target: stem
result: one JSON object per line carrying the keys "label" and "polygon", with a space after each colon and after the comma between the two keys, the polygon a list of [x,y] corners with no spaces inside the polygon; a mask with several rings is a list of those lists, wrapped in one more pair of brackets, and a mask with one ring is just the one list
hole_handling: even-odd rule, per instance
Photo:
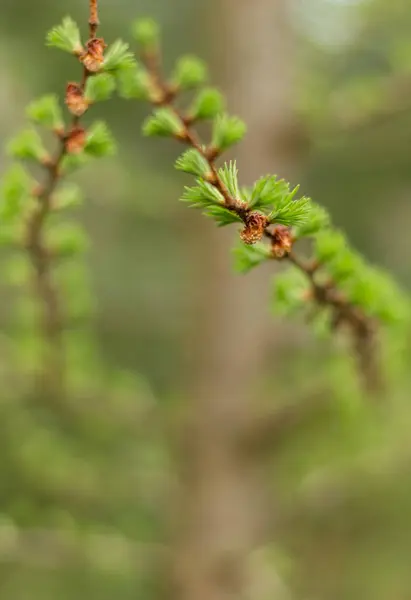
{"label": "stem", "polygon": [[[307,276],[312,286],[313,298],[318,305],[333,307],[335,315],[334,323],[339,326],[345,324],[349,327],[353,340],[353,346],[357,359],[358,369],[363,380],[366,391],[371,394],[379,392],[383,389],[375,347],[375,323],[357,307],[353,305],[338,291],[334,285],[320,285],[316,280],[315,275],[318,265],[305,263],[292,252],[287,251],[280,257],[273,252],[273,258],[282,258],[289,261]],[[224,207],[238,215],[247,228],[252,217],[256,212],[240,199],[232,197],[218,173],[215,162],[220,152],[211,146],[204,146],[193,128],[194,123],[191,118],[174,106],[174,100],[179,90],[169,85],[161,75],[161,57],[159,53],[143,53],[142,59],[148,72],[151,76],[153,86],[157,88],[160,98],[153,104],[169,108],[178,118],[182,127],[182,133],[175,138],[198,151],[207,162],[211,176],[206,180],[219,191],[224,199]],[[263,232],[264,236],[274,242],[275,236],[273,225],[267,217]],[[291,235],[288,227],[288,232],[291,240]]]}
{"label": "stem", "polygon": [[89,19],[89,35],[90,39],[95,38],[96,36],[97,30],[100,23],[98,15],[98,0],[90,0]]}
{"label": "stem", "polygon": [[183,130],[182,134],[175,139],[191,147],[199,152],[207,162],[211,175],[209,182],[212,185],[223,195],[225,207],[238,215],[245,224],[247,224],[247,217],[251,211],[240,199],[232,197],[224,183],[218,174],[218,171],[215,165],[215,161],[220,154],[212,147],[204,147],[199,138],[197,133],[193,130],[193,121],[181,111],[174,106],[173,102],[178,92],[178,89],[174,89],[161,77],[161,64],[160,55],[143,53],[142,58],[147,70],[151,77],[153,85],[159,90],[161,96],[155,105],[166,107],[172,110],[179,120]]}
{"label": "stem", "polygon": [[[42,314],[40,328],[45,345],[42,370],[42,383],[46,391],[55,395],[64,391],[65,361],[62,337],[64,322],[59,294],[53,281],[52,266],[52,257],[47,247],[45,237],[45,230],[48,219],[53,210],[52,201],[53,194],[61,178],[61,167],[63,160],[67,153],[66,143],[70,132],[78,125],[80,118],[74,116],[68,129],[64,132],[55,132],[58,142],[58,147],[53,157],[45,163],[44,167],[47,171],[45,182],[35,192],[37,203],[28,220],[26,227],[26,248],[34,270],[33,283],[34,291],[42,307]],[[99,23],[98,16],[98,0],[90,0],[89,33],[91,39],[95,37]],[[84,67],[80,89],[84,90],[88,79],[92,74]]]}
{"label": "stem", "polygon": [[376,354],[375,343],[375,326],[372,320],[357,307],[351,304],[336,288],[333,283],[321,284],[317,282],[315,275],[320,265],[306,262],[291,252],[286,258],[307,277],[311,285],[313,297],[317,304],[331,307],[334,312],[334,321],[336,328],[345,325],[350,329],[353,342],[353,347],[357,360],[358,370],[363,380],[365,389],[368,393],[373,394],[381,392],[384,387]]}

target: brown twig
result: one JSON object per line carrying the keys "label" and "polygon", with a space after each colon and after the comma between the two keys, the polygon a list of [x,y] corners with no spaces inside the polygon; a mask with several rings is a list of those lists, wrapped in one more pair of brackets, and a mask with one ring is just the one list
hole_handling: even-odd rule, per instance
{"label": "brown twig", "polygon": [[309,281],[311,286],[312,298],[317,305],[331,308],[333,312],[332,322],[335,329],[346,326],[350,330],[353,343],[353,347],[358,363],[358,369],[362,376],[366,390],[373,394],[381,391],[383,384],[381,380],[380,371],[376,355],[376,323],[358,307],[350,303],[343,293],[339,291],[333,282],[319,283],[315,277],[320,265],[306,262],[297,256],[291,251],[286,257],[298,270],[304,274]]}
{"label": "brown twig", "polygon": [[[54,131],[59,145],[54,156],[44,161],[44,167],[47,171],[44,184],[40,185],[34,192],[37,201],[34,209],[29,217],[26,227],[26,246],[34,271],[34,289],[42,308],[41,332],[45,345],[42,374],[45,389],[53,393],[61,392],[64,387],[64,350],[62,341],[63,325],[62,310],[59,295],[53,280],[52,269],[52,256],[46,245],[45,234],[46,223],[53,209],[52,202],[52,196],[61,178],[61,168],[64,157],[72,150],[73,143],[81,137],[82,131],[79,125],[80,115],[73,115],[71,124],[66,131]],[[89,77],[94,74],[87,66],[86,59],[90,52],[90,47],[96,39],[96,34],[99,23],[98,14],[98,0],[90,0],[89,35],[86,51],[77,57],[83,64],[83,74],[79,90],[83,94]],[[102,47],[102,40],[97,40]]]}
{"label": "brown twig", "polygon": [[224,200],[224,206],[239,217],[245,225],[240,235],[245,243],[252,244],[264,236],[270,239],[273,258],[288,260],[309,279],[312,290],[312,298],[318,306],[330,306],[334,313],[333,323],[335,328],[346,325],[351,332],[358,365],[366,390],[373,394],[381,390],[383,386],[381,380],[379,365],[376,357],[375,340],[375,323],[357,307],[351,304],[333,284],[325,285],[318,283],[315,276],[318,265],[306,263],[295,255],[292,250],[294,241],[289,227],[272,224],[265,215],[251,208],[241,199],[232,196],[219,175],[215,162],[221,153],[211,145],[204,146],[193,128],[195,123],[193,119],[174,106],[174,101],[179,91],[177,87],[169,84],[161,75],[161,57],[159,52],[152,51],[142,53],[142,60],[151,78],[152,87],[156,90],[154,105],[169,108],[178,118],[183,129],[176,139],[197,150],[208,163],[209,171],[207,181],[220,192]]}

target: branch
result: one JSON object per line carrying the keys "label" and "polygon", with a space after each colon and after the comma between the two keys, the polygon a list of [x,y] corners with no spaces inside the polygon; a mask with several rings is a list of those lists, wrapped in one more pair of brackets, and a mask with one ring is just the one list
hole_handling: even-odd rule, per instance
{"label": "branch", "polygon": [[85,132],[79,125],[81,115],[89,108],[84,100],[84,94],[88,80],[100,66],[103,59],[104,41],[95,37],[99,23],[97,0],[90,0],[89,37],[85,50],[73,52],[83,64],[83,72],[81,84],[68,83],[67,87],[66,102],[73,117],[70,125],[67,130],[61,129],[53,131],[59,144],[54,156],[46,159],[42,164],[47,171],[44,184],[36,187],[34,193],[37,203],[26,224],[26,246],[34,271],[34,290],[42,306],[42,320],[41,327],[45,348],[43,368],[44,387],[50,392],[61,392],[64,387],[64,350],[62,341],[63,321],[61,302],[53,279],[52,268],[52,253],[47,247],[45,236],[46,224],[53,210],[52,196],[60,180],[63,160],[68,153],[81,151],[85,142]]}
{"label": "branch", "polygon": [[[338,288],[336,283],[328,282],[325,286],[316,280],[316,270],[321,265],[306,263],[292,251],[295,240],[290,226],[275,222],[277,216],[269,217],[260,210],[255,210],[255,206],[232,194],[216,168],[215,162],[221,154],[221,148],[212,144],[204,145],[194,128],[197,119],[189,112],[185,112],[175,106],[174,102],[182,90],[175,82],[170,83],[162,76],[160,47],[155,43],[144,43],[142,49],[141,58],[149,77],[149,98],[154,106],[167,108],[177,121],[179,127],[170,135],[195,150],[202,158],[204,162],[202,178],[222,196],[224,208],[237,216],[245,224],[240,236],[245,245],[253,245],[263,237],[270,239],[270,250],[265,253],[265,258],[290,261],[308,280],[312,290],[311,298],[318,306],[331,308],[333,315],[332,323],[334,330],[346,325],[352,338],[359,371],[366,391],[372,394],[382,391],[383,387],[377,356],[375,336],[377,323],[362,310],[350,302]],[[288,197],[291,203],[293,192]]]}
{"label": "branch", "polygon": [[[245,125],[240,119],[224,114],[224,98],[215,88],[202,87],[187,109],[180,109],[176,102],[185,90],[201,88],[206,78],[206,66],[193,56],[179,59],[171,79],[165,78],[162,73],[158,28],[151,20],[136,21],[133,32],[141,47],[141,64],[133,71],[128,72],[119,84],[123,97],[148,100],[156,108],[144,125],[143,132],[149,136],[171,137],[189,147],[177,161],[176,168],[196,177],[196,187],[186,187],[181,200],[201,210],[221,227],[238,221],[244,226],[239,235],[243,243],[236,249],[236,265],[239,271],[245,273],[268,259],[288,262],[293,268],[275,278],[276,309],[281,308],[288,313],[306,310],[308,300],[317,308],[322,308],[325,318],[331,317],[328,328],[331,332],[341,328],[349,333],[357,360],[357,365],[366,393],[374,394],[384,392],[376,330],[399,321],[407,324],[411,317],[408,299],[386,275],[365,262],[348,244],[344,236],[332,225],[328,212],[305,196],[297,198],[298,186],[292,189],[289,183],[272,175],[263,176],[251,187],[239,187],[236,163],[231,161],[218,168],[215,163],[222,153],[242,139],[245,132]],[[305,262],[294,250],[297,242],[305,237],[314,241],[314,253],[311,262]],[[206,145],[195,130],[196,122],[212,120],[212,141]]]}
{"label": "branch", "polygon": [[376,352],[376,323],[358,307],[350,303],[343,293],[339,291],[336,285],[331,279],[324,283],[317,282],[316,275],[320,265],[316,263],[305,262],[291,251],[286,257],[297,269],[305,275],[311,285],[312,299],[321,307],[327,306],[332,309],[333,315],[332,322],[335,329],[346,326],[350,331],[358,364],[358,370],[363,379],[365,389],[371,394],[379,393],[385,388],[381,376],[381,371]]}

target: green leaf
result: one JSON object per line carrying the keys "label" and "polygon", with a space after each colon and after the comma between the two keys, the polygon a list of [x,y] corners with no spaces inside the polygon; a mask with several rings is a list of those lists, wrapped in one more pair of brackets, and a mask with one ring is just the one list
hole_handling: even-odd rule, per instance
{"label": "green leaf", "polygon": [[211,173],[210,166],[208,162],[200,152],[195,149],[189,149],[182,154],[178,159],[175,165],[176,169],[206,179]]}
{"label": "green leaf", "polygon": [[12,221],[19,216],[24,202],[28,200],[31,194],[33,183],[31,178],[21,165],[16,164],[12,166],[2,177],[2,183],[0,193],[1,204],[0,205],[0,213],[1,227],[7,221]]}
{"label": "green leaf", "polygon": [[295,195],[299,188],[295,188],[291,193],[289,183],[282,179],[278,179],[276,175],[269,175],[260,178],[254,185],[252,191],[250,204],[250,208],[263,209],[269,206],[274,207],[279,203],[284,203],[284,200],[290,201]]}
{"label": "green leaf", "polygon": [[56,192],[53,196],[53,208],[58,210],[62,210],[67,208],[71,208],[77,206],[81,204],[83,200],[83,196],[81,188],[77,184],[73,183],[65,183],[59,186],[58,190]]}
{"label": "green leaf", "polygon": [[362,308],[366,314],[373,316],[385,323],[390,324],[405,321],[409,316],[410,307],[409,301],[398,289],[387,274],[372,267],[363,267],[357,277],[350,279],[344,286],[344,290],[348,295],[350,301],[354,304]]}
{"label": "green leaf", "polygon": [[158,93],[152,83],[151,78],[147,71],[137,64],[133,68],[121,70],[118,75],[117,79],[120,96],[127,99],[135,99],[152,101],[156,99],[158,95]]}
{"label": "green leaf", "polygon": [[327,263],[327,270],[328,272],[336,283],[341,283],[353,277],[360,276],[366,267],[361,257],[356,253],[347,247],[345,247]]}
{"label": "green leaf", "polygon": [[61,109],[59,105],[58,98],[56,95],[52,94],[41,97],[29,104],[26,110],[27,116],[35,123],[46,127],[53,130],[60,130],[64,127],[64,123]]}
{"label": "green leaf", "polygon": [[158,24],[154,20],[150,18],[143,18],[145,19],[140,19],[134,22],[132,26],[132,32],[134,37],[140,45],[144,51],[149,52],[156,50],[159,44],[159,37],[160,33]]}
{"label": "green leaf", "polygon": [[51,47],[55,47],[67,52],[74,54],[80,54],[83,50],[81,42],[80,33],[78,25],[68,16],[63,19],[62,24],[55,27],[47,34],[46,40],[46,44]]}
{"label": "green leaf", "polygon": [[41,163],[48,158],[48,154],[43,145],[41,137],[35,129],[28,129],[23,131],[10,141],[8,148],[8,152],[12,157],[27,160],[33,160]]}
{"label": "green leaf", "polygon": [[322,207],[311,201],[310,206],[310,210],[305,221],[297,226],[294,232],[296,238],[300,238],[314,235],[330,226],[330,217],[327,211]]}
{"label": "green leaf", "polygon": [[88,246],[88,242],[84,233],[76,223],[63,223],[58,225],[54,225],[52,229],[48,232],[47,239],[47,245],[55,256],[62,258],[70,258],[84,252]]}
{"label": "green leaf", "polygon": [[202,90],[199,93],[192,103],[188,111],[189,117],[194,120],[198,120],[213,119],[224,111],[225,105],[224,98],[219,90],[210,87]]}
{"label": "green leaf", "polygon": [[153,115],[148,118],[143,125],[143,134],[147,136],[174,137],[179,137],[183,136],[185,129],[184,125],[179,117],[169,108],[160,108],[155,111]]}
{"label": "green leaf", "polygon": [[345,251],[346,247],[346,239],[342,233],[336,230],[325,230],[318,233],[315,239],[315,251],[316,257],[319,262],[328,262],[334,259],[339,254]]}
{"label": "green leaf", "polygon": [[215,205],[220,206],[224,204],[224,198],[220,192],[211,184],[200,179],[196,180],[198,185],[193,187],[186,187],[183,195],[180,199],[180,201],[188,203],[193,208],[203,208]]}
{"label": "green leaf", "polygon": [[240,190],[240,196],[242,201],[246,203],[250,206],[251,197],[252,191],[250,187],[246,186],[242,186]]}
{"label": "green leaf", "polygon": [[218,174],[221,179],[228,190],[231,196],[237,200],[240,196],[240,192],[238,182],[238,172],[235,161],[230,161],[229,163],[225,163],[223,167],[219,169]]}
{"label": "green leaf", "polygon": [[207,68],[205,62],[194,56],[189,55],[180,58],[177,63],[172,78],[172,82],[178,89],[192,89],[204,83],[207,78]]}
{"label": "green leaf", "polygon": [[307,220],[310,210],[310,200],[304,197],[297,200],[289,200],[286,195],[277,205],[275,209],[269,214],[269,218],[272,223],[281,224],[287,226],[295,226],[305,222]]}
{"label": "green leaf", "polygon": [[97,122],[88,130],[84,150],[86,154],[98,158],[113,155],[116,151],[116,145],[113,137],[107,126],[103,121]]}
{"label": "green leaf", "polygon": [[238,117],[225,115],[218,115],[214,122],[212,140],[212,146],[219,151],[223,151],[237,143],[244,137],[246,130],[246,124],[240,119]]}
{"label": "green leaf", "polygon": [[235,260],[234,266],[236,271],[243,274],[247,273],[265,261],[272,258],[271,250],[269,246],[260,242],[253,245],[247,245],[242,243],[233,249]]}
{"label": "green leaf", "polygon": [[251,196],[250,205],[253,209],[268,210],[272,211],[268,215],[271,222],[288,226],[296,226],[300,225],[306,221],[311,209],[311,204],[309,199],[304,197],[298,200],[295,197],[298,191],[298,187],[291,189],[289,183],[282,179],[278,179],[275,175],[269,175],[259,179],[254,185]]}
{"label": "green leaf", "polygon": [[112,72],[129,68],[134,66],[135,62],[134,54],[129,49],[129,45],[120,39],[109,46],[105,54],[102,69],[105,71]]}
{"label": "green leaf", "polygon": [[295,313],[305,307],[306,303],[305,297],[310,288],[304,274],[295,268],[291,267],[282,273],[278,274],[274,279],[273,286],[273,310],[275,314],[281,314],[285,315]]}
{"label": "green leaf", "polygon": [[88,78],[87,81],[85,91],[85,97],[88,102],[93,103],[108,100],[111,96],[115,89],[115,81],[112,75],[108,73],[101,73]]}
{"label": "green leaf", "polygon": [[83,152],[76,154],[66,154],[62,161],[62,171],[65,175],[74,173],[75,172],[84,166],[90,161],[90,157]]}
{"label": "green leaf", "polygon": [[203,214],[211,218],[216,221],[219,227],[226,226],[238,222],[242,223],[241,218],[235,213],[222,206],[213,205],[215,206],[210,206],[205,210]]}

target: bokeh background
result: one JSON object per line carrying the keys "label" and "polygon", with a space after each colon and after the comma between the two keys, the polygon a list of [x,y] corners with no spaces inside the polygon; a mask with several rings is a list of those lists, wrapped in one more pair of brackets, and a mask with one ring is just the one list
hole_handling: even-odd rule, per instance
{"label": "bokeh background", "polygon": [[[5,600],[142,599],[228,600],[232,598],[328,600],[408,600],[411,596],[411,445],[409,439],[411,385],[398,366],[400,350],[394,348],[385,359],[395,382],[388,407],[361,399],[352,363],[341,340],[317,339],[304,323],[286,323],[270,314],[271,265],[245,277],[233,275],[231,249],[235,231],[221,231],[177,201],[186,180],[172,169],[180,148],[170,141],[143,139],[140,130],[149,107],[116,99],[92,111],[107,121],[118,142],[118,155],[87,168],[78,177],[87,199],[75,217],[82,221],[91,241],[86,257],[88,282],[95,311],[71,346],[74,396],[54,403],[31,399],[24,384],[30,341],[22,336],[14,310],[17,298],[29,292],[8,285],[9,253],[1,254],[0,345],[0,598]],[[410,287],[411,167],[411,11],[407,0],[100,0],[101,33],[108,43],[118,37],[131,41],[130,21],[149,14],[161,23],[166,70],[181,54],[196,53],[209,61],[212,80],[226,93],[230,110],[248,122],[248,137],[235,151],[242,183],[249,184],[260,175],[272,172],[301,184],[302,191],[327,207],[358,250],[393,274],[405,289]],[[24,106],[34,97],[53,91],[63,96],[66,81],[78,78],[78,65],[68,56],[44,47],[45,33],[68,13],[87,31],[88,1],[2,0],[0,6],[0,138],[3,143],[24,124]],[[0,156],[0,173],[8,166],[6,155]]]}

